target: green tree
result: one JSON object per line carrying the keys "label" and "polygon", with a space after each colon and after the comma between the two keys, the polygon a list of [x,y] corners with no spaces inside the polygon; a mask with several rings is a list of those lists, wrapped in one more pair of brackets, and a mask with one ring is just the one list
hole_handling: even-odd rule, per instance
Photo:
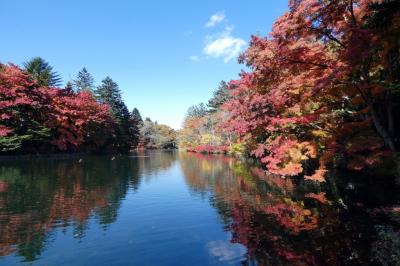
{"label": "green tree", "polygon": [[36,79],[39,86],[45,86],[56,87],[60,86],[62,80],[59,74],[55,71],[53,71],[53,67],[49,65],[50,64],[43,59],[44,58],[39,57],[35,57],[30,60],[24,63],[24,70],[26,71]]}
{"label": "green tree", "polygon": [[97,98],[100,102],[108,104],[110,106],[112,115],[115,123],[114,135],[111,141],[113,146],[116,151],[122,153],[128,153],[131,147],[137,144],[138,140],[138,136],[136,126],[132,125],[131,116],[128,109],[123,101],[121,96],[121,92],[117,83],[113,81],[110,77],[106,77],[102,82],[102,84],[96,89],[95,94]]}
{"label": "green tree", "polygon": [[228,86],[226,82],[225,81],[221,81],[218,88],[214,91],[213,96],[208,102],[207,106],[209,107],[209,111],[212,112],[214,112],[218,110],[226,101],[230,99],[229,91],[228,90]]}
{"label": "green tree", "polygon": [[81,71],[78,72],[76,80],[73,81],[75,87],[77,91],[86,90],[93,91],[94,85],[94,79],[85,67],[83,67]]}
{"label": "green tree", "polygon": [[208,112],[207,108],[204,103],[200,103],[200,104],[192,106],[189,107],[187,111],[186,118],[195,117],[201,117],[205,116]]}
{"label": "green tree", "polygon": [[134,108],[131,113],[130,119],[131,123],[132,131],[138,143],[141,136],[140,129],[143,125],[143,120],[139,111],[137,108]]}
{"label": "green tree", "polygon": [[131,119],[138,124],[142,124],[143,122],[143,120],[141,115],[138,109],[136,108],[134,108],[131,113]]}
{"label": "green tree", "polygon": [[74,90],[74,86],[72,82],[70,81],[68,81],[65,87],[65,90],[69,92],[73,92]]}

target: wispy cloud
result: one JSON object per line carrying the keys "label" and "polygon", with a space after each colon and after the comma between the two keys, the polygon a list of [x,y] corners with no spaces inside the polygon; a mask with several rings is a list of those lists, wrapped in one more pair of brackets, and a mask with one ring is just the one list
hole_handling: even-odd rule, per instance
{"label": "wispy cloud", "polygon": [[237,57],[246,45],[246,43],[243,39],[236,37],[232,36],[233,26],[228,27],[228,25],[223,32],[219,34],[212,36],[208,36],[206,39],[206,43],[203,49],[203,54],[210,57],[217,58],[223,58],[224,62],[227,63],[231,60]]}
{"label": "wispy cloud", "polygon": [[221,11],[214,14],[210,17],[208,21],[205,25],[205,27],[210,28],[208,27],[213,27],[220,23],[225,19],[225,15],[224,11]]}

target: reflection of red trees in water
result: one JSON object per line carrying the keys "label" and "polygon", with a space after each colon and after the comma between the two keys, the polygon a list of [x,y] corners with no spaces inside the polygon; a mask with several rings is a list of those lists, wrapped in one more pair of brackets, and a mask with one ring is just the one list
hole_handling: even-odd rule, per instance
{"label": "reflection of red trees in water", "polygon": [[0,219],[1,223],[0,230],[0,256],[4,256],[15,251],[12,247],[21,243],[25,243],[30,242],[32,237],[33,238],[40,234],[44,234],[62,221],[63,226],[69,225],[73,221],[83,225],[86,222],[94,209],[99,208],[103,208],[108,205],[107,196],[107,190],[102,189],[86,190],[82,189],[81,184],[73,184],[73,190],[68,192],[61,188],[54,193],[53,197],[48,201],[52,203],[48,208],[46,217],[42,217],[40,210],[32,210],[22,213],[18,213],[12,214],[4,212],[0,212]]}
{"label": "reflection of red trees in water", "polygon": [[46,239],[55,227],[72,228],[74,233],[74,237],[82,237],[88,220],[95,215],[98,222],[102,226],[115,221],[120,202],[129,188],[136,190],[141,182],[139,177],[169,168],[177,158],[173,153],[168,153],[151,156],[151,159],[147,158],[148,153],[138,152],[139,158],[118,157],[112,160],[108,157],[83,157],[82,161],[77,158],[56,160],[47,159],[35,161],[12,162],[0,167],[0,215],[0,257],[16,252],[28,261],[33,260],[38,256],[45,246]]}
{"label": "reflection of red trees in water", "polygon": [[266,207],[263,210],[265,213],[274,215],[277,222],[286,229],[296,234],[297,234],[304,230],[309,230],[317,228],[317,216],[312,213],[309,209],[306,209],[299,204],[289,200],[287,202],[274,205]]}
{"label": "reflection of red trees in water", "polygon": [[[109,204],[108,196],[115,184],[120,179],[111,177],[106,179],[107,184],[99,186],[92,184],[88,184],[84,177],[85,173],[83,167],[75,164],[73,165],[58,164],[55,168],[53,173],[55,176],[45,180],[45,190],[43,198],[36,198],[37,202],[32,202],[32,208],[25,202],[20,203],[23,209],[21,210],[14,210],[12,206],[8,206],[16,203],[12,201],[19,200],[24,201],[24,199],[16,199],[11,195],[7,195],[7,188],[11,189],[14,184],[8,184],[4,181],[0,181],[0,256],[4,256],[12,253],[16,251],[18,245],[23,244],[30,243],[45,236],[52,228],[59,226],[65,227],[72,224],[79,225],[84,225],[94,211],[107,207]],[[35,191],[38,195],[42,193],[40,185],[44,185],[36,180],[30,185],[37,186]],[[57,185],[50,188],[51,178],[57,179]]]}
{"label": "reflection of red trees in water", "polygon": [[85,223],[88,219],[92,211],[96,208],[105,208],[108,204],[108,200],[105,198],[108,192],[101,189],[96,189],[88,191],[80,188],[82,187],[78,184],[74,185],[74,191],[70,197],[63,188],[57,191],[52,201],[52,205],[49,213],[49,217],[54,218],[61,221],[65,221],[74,220],[80,223]]}
{"label": "reflection of red trees in water", "polygon": [[[241,244],[247,247],[249,264],[256,260],[256,265],[369,265],[376,257],[383,261],[390,261],[386,255],[371,253],[371,245],[376,239],[375,225],[388,222],[382,217],[384,213],[397,213],[400,208],[395,204],[385,208],[372,209],[375,217],[367,210],[351,204],[355,200],[350,198],[353,192],[339,190],[338,183],[334,184],[321,186],[309,181],[292,179],[271,175],[266,175],[262,169],[251,165],[247,166],[232,159],[228,161],[220,160],[219,156],[192,154],[183,154],[181,158],[182,169],[189,185],[197,191],[211,191],[211,204],[217,208],[222,220],[232,235],[231,242]],[[391,233],[390,227],[380,235],[386,234],[384,242],[389,254],[396,249],[392,246],[398,234]],[[342,198],[346,200],[347,205],[345,209],[340,204]],[[383,245],[378,241],[378,247]],[[389,263],[386,265],[398,265]]]}
{"label": "reflection of red trees in water", "polygon": [[[181,165],[188,183],[197,190],[213,190],[215,200],[223,201],[228,207],[228,211],[222,213],[229,218],[229,228],[232,233],[232,242],[242,244],[247,247],[249,255],[257,260],[260,265],[279,265],[289,263],[293,265],[316,265],[321,259],[321,249],[326,256],[323,261],[339,262],[336,243],[345,244],[347,240],[343,239],[333,239],[330,247],[323,247],[325,239],[322,234],[325,229],[327,234],[335,234],[340,231],[337,214],[334,208],[330,205],[324,193],[303,193],[303,197],[298,200],[298,188],[291,179],[283,179],[279,176],[267,175],[262,169],[255,167],[245,167],[240,163],[233,160],[227,161],[221,160],[215,156],[195,154],[184,154],[180,158],[184,161]],[[320,228],[320,224],[325,224],[327,228]]]}
{"label": "reflection of red trees in water", "polygon": [[7,191],[7,187],[8,187],[7,183],[3,181],[0,181],[0,194],[2,192],[6,192]]}
{"label": "reflection of red trees in water", "polygon": [[295,250],[287,240],[282,237],[278,229],[274,226],[272,222],[268,223],[269,217],[264,213],[257,212],[244,203],[237,202],[233,206],[232,213],[231,213],[233,222],[230,227],[233,233],[231,241],[234,243],[239,243],[245,245],[248,249],[248,253],[252,256],[257,258],[259,265],[269,265],[282,264],[282,262],[289,262],[293,265],[314,265],[315,261],[312,255],[305,253],[301,253]]}

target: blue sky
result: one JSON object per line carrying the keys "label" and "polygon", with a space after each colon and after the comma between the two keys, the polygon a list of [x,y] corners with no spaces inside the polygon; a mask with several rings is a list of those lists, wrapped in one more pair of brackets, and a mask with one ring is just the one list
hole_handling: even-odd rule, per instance
{"label": "blue sky", "polygon": [[118,83],[123,93],[123,97],[129,109],[138,108],[143,116],[179,128],[188,107],[208,100],[220,81],[235,79],[244,66],[237,63],[236,55],[246,47],[251,34],[266,35],[271,29],[273,21],[287,9],[287,0],[270,1],[266,0],[242,0],[160,1],[128,1],[116,0],[112,1],[44,0],[0,0],[0,15],[2,19],[0,50],[0,61],[20,64],[35,56],[40,56],[47,60],[62,77],[64,82],[73,79],[81,68],[85,66],[94,77],[97,85],[108,75]]}

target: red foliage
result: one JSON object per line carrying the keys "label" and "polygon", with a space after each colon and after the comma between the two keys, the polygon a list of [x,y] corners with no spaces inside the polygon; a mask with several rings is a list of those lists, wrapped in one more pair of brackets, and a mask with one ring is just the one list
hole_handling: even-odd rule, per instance
{"label": "red foliage", "polygon": [[20,69],[17,65],[9,65],[0,65],[0,136],[14,136],[24,138],[24,135],[36,133],[39,134],[45,129],[50,130],[50,137],[34,138],[35,141],[48,142],[58,147],[59,150],[65,150],[73,148],[75,150],[80,149],[84,146],[90,146],[89,149],[94,149],[104,144],[105,140],[111,133],[112,118],[107,105],[98,103],[88,90],[77,93],[64,89],[45,87],[39,87],[34,79]]}
{"label": "red foliage", "polygon": [[47,92],[46,88],[40,88],[28,74],[20,70],[18,66],[12,64],[8,65],[4,65],[0,64],[0,114],[1,118],[0,123],[0,136],[6,136],[13,133],[16,134],[25,133],[26,129],[23,128],[23,124],[27,124],[33,121],[40,123],[44,123],[51,108],[51,97]]}
{"label": "red foliage", "polygon": [[222,146],[203,144],[205,145],[200,145],[196,147],[192,150],[188,150],[191,151],[201,153],[218,153],[223,154],[227,152],[228,151],[228,147],[226,146]]}
{"label": "red foliage", "polygon": [[396,128],[393,124],[395,113],[393,108],[396,98],[392,96],[385,82],[395,82],[397,77],[386,75],[386,81],[382,80],[382,73],[390,73],[389,67],[395,67],[395,56],[398,52],[398,44],[392,36],[398,36],[398,19],[399,11],[393,11],[388,23],[383,26],[373,20],[380,10],[391,13],[386,9],[377,9],[367,0],[344,1],[292,0],[290,4],[290,10],[277,20],[269,37],[264,38],[256,36],[252,37],[249,49],[241,55],[240,60],[252,69],[249,73],[241,72],[239,80],[230,81],[231,99],[223,107],[231,116],[224,127],[243,137],[249,137],[258,142],[252,154],[262,159],[272,173],[290,176],[302,173],[304,164],[310,159],[319,160],[315,173],[305,178],[323,182],[327,164],[333,163],[334,154],[340,154],[347,159],[349,169],[359,170],[376,165],[387,154],[385,150],[396,150]]}
{"label": "red foliage", "polygon": [[[110,133],[112,121],[110,114],[109,106],[105,104],[98,104],[92,95],[89,91],[82,91],[77,94],[63,90],[53,90],[54,119],[48,123],[51,128],[55,129],[57,133],[57,138],[51,142],[62,150],[66,150],[69,145],[76,146],[82,145],[88,137],[92,138],[96,135]],[[102,145],[101,141],[97,145]]]}

